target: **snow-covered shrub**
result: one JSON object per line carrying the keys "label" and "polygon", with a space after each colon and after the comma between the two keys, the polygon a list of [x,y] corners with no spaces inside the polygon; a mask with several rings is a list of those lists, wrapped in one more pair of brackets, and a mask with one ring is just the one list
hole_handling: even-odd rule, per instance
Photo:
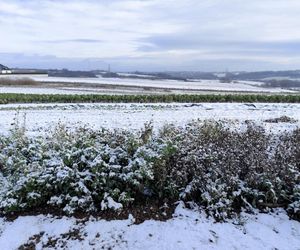
{"label": "snow-covered shrub", "polygon": [[95,131],[86,128],[66,129],[63,125],[59,125],[56,130],[45,137],[28,137],[17,131],[8,136],[0,136],[0,210],[4,212],[27,211],[48,207],[70,214],[77,211],[88,212],[110,209],[118,211],[136,202],[147,204],[148,200],[159,200],[163,203],[171,203],[179,200],[196,202],[204,207],[208,214],[220,220],[233,216],[241,210],[253,211],[255,209],[267,210],[274,207],[285,207],[291,216],[299,219],[300,203],[300,129],[290,133],[286,132],[279,136],[267,134],[260,128],[249,123],[246,130],[237,132],[217,122],[194,122],[183,128],[167,125],[157,133],[153,132],[151,124],[146,124],[145,128],[138,133],[121,130],[105,130]]}
{"label": "snow-covered shrub", "polygon": [[280,174],[276,181],[280,187],[282,192],[281,194],[280,201],[283,203],[288,203],[288,212],[294,217],[300,219],[300,129],[295,129],[292,133],[288,133],[284,134],[279,138],[279,142],[276,148],[275,152],[274,163]]}
{"label": "snow-covered shrub", "polygon": [[293,217],[298,219],[299,221],[300,219],[300,186],[299,184],[294,187],[293,192],[291,196],[293,202],[289,204],[288,209],[289,214]]}
{"label": "snow-covered shrub", "polygon": [[[275,155],[271,146],[277,138],[265,134],[262,128],[254,126],[250,124],[245,132],[235,132],[225,128],[220,123],[208,122],[203,125],[197,123],[193,123],[180,131],[175,137],[171,136],[173,141],[177,143],[177,150],[172,156],[170,171],[168,177],[169,181],[165,184],[180,192],[180,199],[196,201],[205,207],[208,213],[218,219],[224,219],[234,214],[242,209],[246,209],[250,211],[256,208],[264,209],[268,207],[275,207],[289,204],[292,197],[297,200],[293,192],[293,188],[296,182],[299,183],[299,165],[298,169],[294,169],[295,163],[299,164],[300,158],[299,154],[294,151],[299,148],[300,140],[288,137],[285,143],[292,143],[295,150],[291,150],[291,146],[281,145],[275,145]],[[285,162],[282,167],[276,159],[279,153],[284,154],[290,160]],[[283,199],[284,194],[289,199]]]}
{"label": "snow-covered shrub", "polygon": [[1,171],[9,182],[9,190],[2,199],[0,205],[5,211],[25,210],[42,207],[46,205],[61,209],[68,214],[77,211],[91,211],[103,208],[106,201],[116,201],[125,206],[148,189],[147,185],[153,178],[152,163],[157,155],[143,145],[142,140],[125,131],[104,131],[96,132],[82,128],[72,133],[60,126],[56,131],[53,136],[46,139],[40,138],[23,138],[23,144],[16,144],[15,142],[6,140],[2,145],[0,159]]}

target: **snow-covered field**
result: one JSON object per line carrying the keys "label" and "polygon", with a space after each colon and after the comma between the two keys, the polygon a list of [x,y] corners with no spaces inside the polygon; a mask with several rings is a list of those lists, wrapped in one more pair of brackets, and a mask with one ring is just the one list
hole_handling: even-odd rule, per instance
{"label": "snow-covered field", "polygon": [[[29,77],[37,81],[42,82],[53,82],[68,83],[93,84],[101,86],[113,86],[134,87],[138,87],[164,89],[201,91],[219,91],[248,92],[252,92],[279,93],[283,92],[288,93],[294,93],[298,91],[295,91],[278,88],[264,88],[260,87],[261,83],[259,82],[244,81],[229,83],[223,83],[217,80],[198,80],[189,82],[174,80],[160,80],[138,79],[105,78],[100,77],[96,78],[79,78],[57,77],[50,77],[43,75],[15,75],[8,77],[15,78]],[[2,92],[9,90],[4,88]]]}
{"label": "snow-covered field", "polygon": [[[31,87],[28,86],[26,87],[8,86],[2,87],[0,85],[0,93],[33,94],[50,94],[77,95],[99,94],[105,94],[105,95],[109,94],[114,95],[135,94],[143,94],[143,92],[136,89],[115,89],[111,90],[103,88],[79,87],[45,87],[41,86]],[[151,92],[147,92],[149,94],[151,94]],[[156,92],[152,92],[154,95],[155,93]]]}
{"label": "snow-covered field", "polygon": [[[97,130],[102,127],[111,128],[138,129],[142,128],[144,124],[151,121],[156,129],[160,128],[165,124],[171,123],[176,125],[183,126],[193,120],[226,120],[232,127],[241,128],[245,121],[249,120],[253,121],[269,130],[276,131],[280,131],[288,129],[293,129],[300,125],[300,104],[271,104],[261,103],[253,104],[231,103],[174,104],[9,104],[0,106],[0,133],[6,133],[13,128],[16,120],[24,124],[28,133],[38,133],[54,127],[60,122],[65,124],[70,127],[86,125]],[[264,122],[266,119],[282,117],[280,116],[287,116],[296,120],[296,123],[272,123]]]}
{"label": "snow-covered field", "polygon": [[300,223],[290,219],[282,210],[269,214],[259,214],[253,215],[242,213],[241,218],[224,223],[216,223],[213,219],[207,218],[203,212],[185,209],[183,205],[179,204],[172,218],[164,222],[149,220],[139,224],[134,224],[134,218],[130,215],[127,220],[121,220],[107,221],[91,217],[87,221],[74,218],[63,217],[59,218],[48,215],[30,216],[23,216],[11,222],[0,217],[0,245],[2,250],[16,249],[23,245],[32,246],[36,245],[36,249],[127,249],[134,250],[151,249],[155,250],[192,249],[251,249],[255,250],[266,249],[295,250],[300,249]]}
{"label": "snow-covered field", "polygon": [[[172,218],[164,222],[148,220],[138,225],[134,223],[134,218],[130,216],[127,220],[118,220],[108,221],[91,217],[87,220],[63,217],[61,218],[48,215],[26,216],[20,216],[12,222],[0,217],[0,249],[6,250],[17,249],[21,246],[26,247],[37,245],[35,249],[168,249],[276,249],[296,250],[300,248],[300,223],[294,220],[290,220],[282,209],[269,214],[251,214],[242,213],[240,218],[223,223],[217,223],[211,218],[207,218],[203,212],[189,210],[179,204]],[[20,125],[24,125],[29,135],[41,134],[54,127],[60,122],[70,127],[86,125],[95,129],[103,127],[110,128],[123,128],[133,130],[142,128],[146,122],[152,122],[156,130],[167,123],[172,123],[179,126],[183,126],[193,120],[223,120],[232,127],[240,129],[245,125],[245,121],[250,120],[262,126],[268,131],[276,132],[294,129],[300,125],[300,104],[271,104],[259,103],[253,104],[231,103],[216,103],[182,104],[171,104],[20,104],[0,105],[0,133],[8,133],[18,121]],[[295,122],[281,123],[273,123],[265,122],[266,119],[282,117],[287,116],[296,120]]]}
{"label": "snow-covered field", "polygon": [[44,87],[46,88],[40,87],[0,87],[0,93],[14,93],[33,94],[92,94],[100,92],[98,90],[92,89],[86,88],[88,89],[61,88],[54,88]]}

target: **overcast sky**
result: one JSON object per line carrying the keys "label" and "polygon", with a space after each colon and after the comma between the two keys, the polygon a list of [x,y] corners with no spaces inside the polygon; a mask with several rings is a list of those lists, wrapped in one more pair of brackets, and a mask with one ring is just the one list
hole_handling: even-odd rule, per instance
{"label": "overcast sky", "polygon": [[193,70],[206,71],[245,70],[250,71],[257,70],[300,69],[300,0],[294,0],[136,0],[66,0],[62,1],[54,0],[12,0],[8,1],[0,0],[0,63],[6,64],[11,67],[21,67],[87,69],[106,68],[107,64],[111,64],[112,69],[125,71],[144,70]]}

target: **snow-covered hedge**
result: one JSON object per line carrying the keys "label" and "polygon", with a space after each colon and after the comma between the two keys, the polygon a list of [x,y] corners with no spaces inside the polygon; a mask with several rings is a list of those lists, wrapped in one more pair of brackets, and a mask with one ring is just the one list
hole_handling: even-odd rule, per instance
{"label": "snow-covered hedge", "polygon": [[202,124],[195,122],[183,128],[167,125],[159,133],[153,133],[152,128],[149,124],[139,134],[123,130],[107,130],[95,131],[85,128],[70,131],[61,125],[47,137],[26,137],[21,129],[16,129],[10,136],[0,136],[0,208],[3,213],[19,211],[29,211],[46,207],[72,214],[77,211],[91,212],[109,209],[120,210],[136,202],[143,203],[153,199],[171,203],[180,200],[196,202],[204,207],[209,215],[221,220],[234,215],[243,209],[251,211],[258,209],[266,210],[280,206],[286,208],[290,215],[299,218],[300,212],[300,129],[279,136],[265,134],[262,128],[251,125],[243,132],[236,132],[225,128],[219,124],[209,122]]}
{"label": "snow-covered hedge", "polygon": [[300,130],[296,130],[290,134],[286,133],[279,137],[265,134],[262,128],[249,124],[245,132],[233,132],[228,129],[224,129],[221,125],[215,123],[202,125],[193,124],[178,133],[178,150],[172,157],[170,172],[170,182],[179,193],[179,198],[195,201],[203,205],[209,214],[219,219],[223,219],[243,209],[250,211],[257,209],[265,209],[284,206],[293,216],[300,216],[299,195],[300,171]]}

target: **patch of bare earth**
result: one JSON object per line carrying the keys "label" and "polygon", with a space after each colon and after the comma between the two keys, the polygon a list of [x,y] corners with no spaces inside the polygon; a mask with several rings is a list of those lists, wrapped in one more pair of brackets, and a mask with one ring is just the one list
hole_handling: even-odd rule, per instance
{"label": "patch of bare earth", "polygon": [[286,116],[282,116],[278,118],[273,118],[265,120],[264,122],[271,123],[296,123],[297,121],[296,119]]}

